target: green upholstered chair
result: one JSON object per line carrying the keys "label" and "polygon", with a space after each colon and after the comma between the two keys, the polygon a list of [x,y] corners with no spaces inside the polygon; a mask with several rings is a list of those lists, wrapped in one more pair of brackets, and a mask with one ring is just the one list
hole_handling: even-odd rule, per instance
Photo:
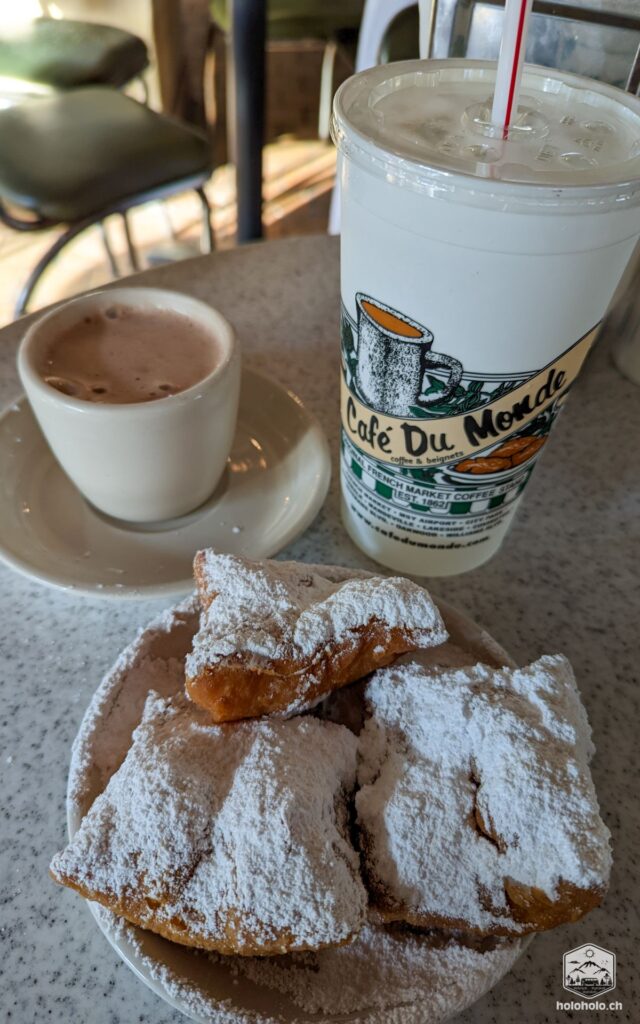
{"label": "green upholstered chair", "polygon": [[10,33],[0,31],[0,78],[12,79],[48,87],[53,90],[63,90],[90,85],[108,85],[118,89],[142,74],[148,64],[148,53],[144,41],[133,34],[111,26],[66,19],[43,18],[32,19]]}
{"label": "green upholstered chair", "polygon": [[0,220],[15,230],[31,231],[64,224],[65,229],[31,273],[19,297],[16,313],[23,313],[37,281],[53,257],[77,234],[115,212],[123,215],[132,268],[137,270],[137,259],[125,215],[128,210],[144,202],[193,188],[202,203],[206,240],[210,250],[213,244],[209,207],[203,187],[212,170],[210,142],[202,133],[157,113],[112,88],[88,87],[31,99],[0,111]]}

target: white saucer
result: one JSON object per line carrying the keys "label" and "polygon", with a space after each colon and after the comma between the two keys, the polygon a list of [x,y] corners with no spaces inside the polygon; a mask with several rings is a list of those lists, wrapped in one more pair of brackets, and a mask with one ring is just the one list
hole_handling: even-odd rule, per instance
{"label": "white saucer", "polygon": [[[420,951],[416,975],[411,977],[411,993],[407,992],[406,957],[419,939],[397,936],[392,960],[370,952],[356,939],[350,946],[317,954],[317,961],[307,962],[308,955],[292,971],[330,1003],[344,994],[332,976],[335,955],[344,970],[344,957],[357,994],[348,1010],[308,1012],[287,991],[277,990],[278,961],[285,963],[289,958],[271,958],[271,964],[235,958],[207,956],[130,925],[97,904],[87,904],[106,938],[133,972],[160,997],[198,1024],[377,1024],[440,1024],[470,1005],[506,975],[528,944],[528,938],[505,943],[498,949],[471,958],[464,963],[426,947]],[[152,622],[121,655],[98,687],[86,711],[74,744],[67,791],[67,825],[71,839],[85,814],[125,758],[133,732],[140,719],[150,684],[164,697],[183,689],[182,665],[198,623],[198,604],[193,596]],[[497,665],[515,665],[509,655],[484,631],[443,601],[437,601],[452,642],[469,653],[471,660]]]}
{"label": "white saucer", "polygon": [[237,431],[226,472],[213,497],[191,515],[150,526],[129,525],[107,518],[89,505],[62,471],[50,451],[24,396],[0,417],[0,558],[20,572],[55,587],[103,597],[150,597],[185,593],[193,589],[191,566],[195,551],[206,546],[255,558],[271,557],[308,528],[326,498],[331,470],[328,445],[319,425],[297,396],[263,375],[247,368],[243,372]]}

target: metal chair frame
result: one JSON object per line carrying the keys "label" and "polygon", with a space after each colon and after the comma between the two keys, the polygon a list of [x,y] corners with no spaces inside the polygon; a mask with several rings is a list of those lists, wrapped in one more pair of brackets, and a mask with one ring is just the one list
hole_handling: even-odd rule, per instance
{"label": "metal chair frame", "polygon": [[[455,44],[457,39],[467,40],[475,7],[478,3],[504,8],[506,0],[395,0],[390,6],[390,17],[382,31],[377,25],[379,9],[385,7],[382,0],[378,3],[365,4],[355,70],[362,70],[378,60],[383,37],[394,17],[406,8],[419,5],[421,14],[420,37],[420,57],[439,58],[464,55],[455,53]],[[636,15],[580,6],[561,0],[534,0],[533,13],[609,27],[640,31],[640,13]],[[625,87],[629,91],[635,93],[640,85],[640,45]]]}
{"label": "metal chair frame", "polygon": [[[118,213],[122,217],[130,265],[133,272],[141,269],[127,217],[128,211],[149,202],[161,200],[181,192],[193,191],[197,194],[201,204],[205,250],[210,253],[215,247],[210,205],[203,186],[210,176],[201,174],[167,184],[121,200],[87,217],[68,225],[36,264],[21,289],[15,308],[16,317],[24,314],[37,284],[45,270],[66,245],[90,227],[100,225],[104,244],[112,272],[117,278],[120,274],[104,225],[105,218]],[[32,232],[60,226],[61,222],[37,216],[25,219],[10,213],[0,198],[0,221],[13,230],[24,232]]]}
{"label": "metal chair frame", "polygon": [[[438,57],[465,56],[456,52],[456,40],[463,40],[466,45],[475,7],[479,4],[503,8],[506,0],[433,0],[434,14],[430,43],[429,56]],[[561,0],[533,0],[533,13],[555,17],[567,20],[593,24],[605,27],[626,29],[640,32],[640,15],[630,14],[599,8],[581,6]],[[638,62],[637,54],[634,68]]]}

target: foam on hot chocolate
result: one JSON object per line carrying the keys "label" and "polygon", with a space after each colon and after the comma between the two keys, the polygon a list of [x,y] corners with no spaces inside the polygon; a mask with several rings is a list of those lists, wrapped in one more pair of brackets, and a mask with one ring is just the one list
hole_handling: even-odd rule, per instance
{"label": "foam on hot chocolate", "polygon": [[193,386],[210,374],[223,357],[222,349],[212,334],[191,318],[171,310],[141,309],[116,304],[106,309],[87,314],[52,340],[41,357],[40,372],[46,382],[64,394],[90,402],[112,404],[126,404],[152,401],[174,395]]}

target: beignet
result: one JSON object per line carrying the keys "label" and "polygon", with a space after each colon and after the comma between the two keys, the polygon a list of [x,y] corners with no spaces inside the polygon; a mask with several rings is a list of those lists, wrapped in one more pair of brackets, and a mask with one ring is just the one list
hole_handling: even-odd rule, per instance
{"label": "beignet", "polygon": [[429,669],[410,657],[373,675],[364,693],[369,716],[360,735],[359,789],[356,804],[366,879],[374,907],[388,920],[402,920],[419,927],[457,929],[477,934],[513,936],[547,929],[579,918],[600,903],[607,887],[611,861],[608,831],[602,822],[588,764],[592,749],[589,727],[569,663],[562,656],[547,656],[525,669],[493,669],[485,665],[455,669]]}
{"label": "beignet", "polygon": [[448,635],[438,611],[425,589],[402,577],[385,578],[339,568],[273,561],[256,562],[207,550],[196,554],[194,573],[203,610],[201,624],[186,662],[186,691],[190,698],[209,712],[216,723],[273,714],[288,716],[307,710],[332,691],[366,675],[404,653],[444,642]]}
{"label": "beignet", "polygon": [[348,838],[347,795],[355,783],[357,739],[345,728],[310,717],[286,721],[255,721],[219,727],[182,695],[166,700],[151,692],[125,761],[94,802],[70,844],[52,860],[52,878],[140,926],[181,944],[228,954],[267,955],[339,945],[358,933],[365,920],[367,895],[359,874],[358,856]]}

